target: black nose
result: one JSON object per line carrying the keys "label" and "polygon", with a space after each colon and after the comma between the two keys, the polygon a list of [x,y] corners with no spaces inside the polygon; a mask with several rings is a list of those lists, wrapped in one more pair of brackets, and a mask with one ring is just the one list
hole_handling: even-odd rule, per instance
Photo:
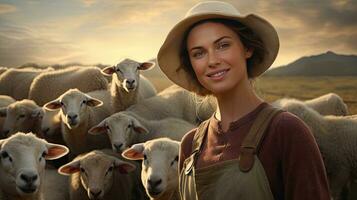
{"label": "black nose", "polygon": [[92,191],[91,189],[90,193],[95,197],[98,197],[101,193],[102,191],[101,190],[97,191]]}
{"label": "black nose", "polygon": [[162,183],[162,179],[155,179],[157,180],[153,179],[148,179],[148,183],[151,189],[152,188],[153,189],[160,185]]}
{"label": "black nose", "polygon": [[38,176],[35,174],[21,174],[20,177],[22,180],[28,184],[30,184],[37,180]]}
{"label": "black nose", "polygon": [[121,144],[113,144],[115,149],[117,149],[115,150],[119,152],[120,151],[122,146],[123,146],[122,142]]}
{"label": "black nose", "polygon": [[72,114],[74,115],[69,115],[67,116],[70,121],[74,121],[78,116],[77,114]]}

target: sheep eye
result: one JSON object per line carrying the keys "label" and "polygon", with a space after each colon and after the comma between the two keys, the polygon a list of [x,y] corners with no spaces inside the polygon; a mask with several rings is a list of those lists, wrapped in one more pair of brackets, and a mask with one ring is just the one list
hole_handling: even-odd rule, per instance
{"label": "sheep eye", "polygon": [[143,156],[144,160],[147,160],[147,156],[144,154]]}
{"label": "sheep eye", "polygon": [[176,162],[178,162],[178,156],[176,156],[174,160],[171,162],[171,166]]}
{"label": "sheep eye", "polygon": [[86,104],[87,102],[87,100],[83,100],[82,103],[82,104]]}
{"label": "sheep eye", "polygon": [[83,173],[85,173],[85,169],[81,167],[80,166],[80,171]]}
{"label": "sheep eye", "polygon": [[1,153],[2,160],[3,159],[9,158],[9,161],[12,162],[12,159],[9,154],[5,151]]}
{"label": "sheep eye", "polygon": [[19,118],[24,118],[25,116],[25,114],[21,114],[20,116],[19,114]]}
{"label": "sheep eye", "polygon": [[112,172],[114,167],[112,166],[110,166],[107,171],[106,174],[106,175],[111,172]]}
{"label": "sheep eye", "polygon": [[44,158],[44,157],[48,154],[44,151],[41,156]]}
{"label": "sheep eye", "polygon": [[116,68],[116,71],[122,73],[122,71],[118,68]]}

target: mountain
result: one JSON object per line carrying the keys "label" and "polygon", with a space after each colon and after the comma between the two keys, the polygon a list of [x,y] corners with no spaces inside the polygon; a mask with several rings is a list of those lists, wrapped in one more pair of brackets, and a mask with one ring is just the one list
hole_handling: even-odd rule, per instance
{"label": "mountain", "polygon": [[357,55],[345,55],[337,54],[329,50],[328,52],[318,55],[309,56],[303,57],[287,65],[271,69],[264,74],[266,76],[283,76],[281,75],[288,76],[357,76]]}

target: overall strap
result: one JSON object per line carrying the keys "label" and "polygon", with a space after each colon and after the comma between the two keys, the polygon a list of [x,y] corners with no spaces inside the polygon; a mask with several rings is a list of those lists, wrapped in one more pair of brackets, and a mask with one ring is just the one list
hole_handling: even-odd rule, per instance
{"label": "overall strap", "polygon": [[187,162],[185,169],[185,173],[186,175],[190,173],[196,162],[198,153],[200,150],[206,133],[208,128],[209,123],[209,119],[200,124],[197,129],[194,136],[192,143],[192,149],[191,156],[186,159],[185,162]]}
{"label": "overall strap", "polygon": [[258,149],[264,134],[274,116],[283,111],[272,106],[267,106],[261,110],[254,122],[247,135],[243,141],[240,149],[239,162],[239,167],[242,172],[246,172],[250,171],[254,164],[255,157],[254,159],[254,157],[257,152]]}

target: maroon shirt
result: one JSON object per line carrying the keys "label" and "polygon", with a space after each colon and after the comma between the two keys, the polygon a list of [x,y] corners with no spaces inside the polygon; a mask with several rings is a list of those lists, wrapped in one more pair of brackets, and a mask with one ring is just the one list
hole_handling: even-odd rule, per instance
{"label": "maroon shirt", "polygon": [[[330,199],[327,178],[323,162],[318,147],[312,134],[303,121],[292,114],[287,112],[282,112],[273,118],[266,131],[258,153],[258,157],[264,168],[269,181],[270,187],[275,199],[300,200],[313,200]],[[270,105],[266,103],[262,103],[255,109],[235,122],[231,122],[228,132],[223,132],[221,128],[220,123],[214,116],[211,117],[207,135],[205,138],[202,151],[197,161],[196,168],[206,167],[224,161],[238,158],[240,151],[240,146],[243,140],[248,133],[259,112],[265,107]],[[192,147],[192,142],[196,129],[187,133],[182,140],[180,152],[180,170],[182,169],[183,161],[190,156]]]}

